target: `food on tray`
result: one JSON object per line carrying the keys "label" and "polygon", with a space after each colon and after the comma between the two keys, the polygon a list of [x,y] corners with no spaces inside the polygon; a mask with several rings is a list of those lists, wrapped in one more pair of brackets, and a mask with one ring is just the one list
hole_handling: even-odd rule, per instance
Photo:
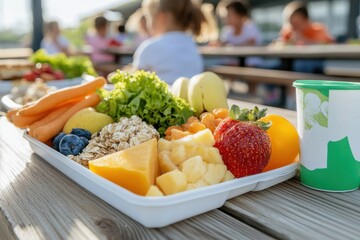
{"label": "food on tray", "polygon": [[89,162],[89,169],[93,172],[125,188],[139,195],[145,195],[148,191],[151,185],[155,184],[155,179],[158,175],[158,163],[157,140],[158,139],[154,138],[145,142],[127,149],[108,155],[96,160]]}
{"label": "food on tray", "polygon": [[[227,99],[227,95],[224,83],[222,79],[217,75],[211,72],[204,72],[193,77],[189,80],[182,78],[177,79],[174,84],[172,88],[172,92],[178,97],[182,97],[189,102],[196,112],[196,116],[200,116],[205,110],[210,112],[218,108],[228,108]],[[185,93],[187,87],[187,94]]]}
{"label": "food on tray", "polygon": [[60,116],[56,119],[45,125],[37,128],[33,131],[33,137],[40,141],[45,142],[50,140],[60,132],[63,128],[69,118],[73,115],[80,110],[84,108],[91,107],[95,106],[100,100],[99,96],[95,93],[90,94],[84,97],[79,101],[75,103]]}
{"label": "food on tray", "polygon": [[21,79],[26,72],[32,69],[34,64],[30,62],[27,60],[0,60],[0,80],[14,80]]}
{"label": "food on tray", "polygon": [[190,79],[184,77],[180,77],[173,83],[171,87],[171,91],[173,95],[181,98],[188,102],[188,86]]}
{"label": "food on tray", "polygon": [[69,135],[63,132],[59,133],[53,140],[53,148],[58,151],[64,155],[73,155],[75,156],[81,153],[83,149],[87,146],[91,137],[91,133],[85,129],[77,128],[73,128]]}
{"label": "food on tray", "polygon": [[158,186],[159,190],[163,192],[165,195],[169,195],[184,191],[185,191],[187,186],[187,182],[185,174],[180,171],[176,169],[170,172],[168,172],[156,178],[156,185]]}
{"label": "food on tray", "polygon": [[219,149],[220,153],[225,164],[233,174],[237,178],[251,175],[259,173],[265,168],[270,159],[271,149],[271,144],[270,139],[265,130],[269,128],[272,123],[265,123],[258,120],[266,115],[266,109],[260,110],[256,107],[253,110],[245,109],[240,110],[238,106],[233,105],[230,111],[229,117],[219,124],[214,133],[215,143],[215,147]]}
{"label": "food on tray", "polygon": [[[202,98],[202,109],[198,110],[198,117],[186,101],[173,95],[167,88],[167,84],[158,79],[154,73],[139,71],[131,75],[119,71],[110,78],[116,88],[108,92],[102,88],[107,81],[101,77],[82,85],[66,88],[49,93],[37,100],[27,104],[21,108],[8,111],[7,118],[20,128],[26,128],[30,136],[51,146],[57,151],[101,176],[137,194],[144,196],[164,196],[209,186],[234,179],[255,174],[292,163],[298,154],[299,149],[296,129],[284,118],[274,115],[266,116],[266,109],[260,110],[256,107],[251,110],[233,106],[230,111],[222,102],[218,108],[211,101],[209,106],[206,97]],[[208,79],[213,88],[223,90],[217,76],[209,73],[205,73],[188,80],[178,80],[178,95],[186,98],[186,84],[194,84],[199,88],[204,88],[203,96],[209,93],[214,94],[213,89],[206,90],[204,79]],[[162,133],[165,138],[159,138]],[[269,129],[272,121],[273,127]]]}
{"label": "food on tray", "polygon": [[65,88],[55,91],[43,97],[38,100],[33,104],[24,107],[20,109],[18,113],[21,115],[33,115],[51,110],[59,106],[71,101],[71,102],[95,92],[98,89],[102,87],[106,84],[106,80],[102,77],[99,77],[94,80],[83,84]]}
{"label": "food on tray", "polygon": [[193,135],[189,135],[181,139],[177,140],[168,141],[164,139],[160,139],[158,143],[159,159],[159,167],[161,175],[156,180],[156,184],[162,193],[166,195],[172,194],[183,191],[194,189],[219,183],[224,181],[233,179],[234,177],[227,169],[223,162],[218,149],[213,146],[215,142],[212,132],[208,129],[205,129]]}
{"label": "food on tray", "polygon": [[66,123],[63,129],[63,132],[67,133],[71,132],[73,128],[81,128],[86,129],[92,133],[90,134],[93,134],[100,131],[103,127],[109,124],[113,123],[113,119],[109,116],[105,114],[101,113],[99,113],[93,108],[86,108],[79,111],[69,118],[69,119]]}
{"label": "food on tray", "polygon": [[37,63],[34,68],[28,71],[23,75],[23,79],[24,79],[27,81],[34,81],[39,78],[45,80],[43,81],[59,80],[64,79],[64,74],[63,72],[59,70],[54,70],[49,64],[43,63],[45,64]]}
{"label": "food on tray", "polygon": [[61,89],[48,94],[34,102],[28,104],[19,109],[10,112],[13,114],[8,114],[8,119],[20,128],[30,128],[29,135],[40,141],[45,142],[49,141],[59,133],[60,133],[69,118],[82,109],[89,107],[93,107],[101,101],[99,97],[95,92],[97,89],[102,87],[106,82],[105,78],[99,77],[93,81],[80,85]]}
{"label": "food on tray", "polygon": [[297,131],[293,124],[291,123],[285,118],[281,116],[273,114],[270,114],[260,119],[260,121],[272,123],[271,127],[267,131],[271,141],[271,150],[272,148],[271,156],[269,162],[266,166],[263,171],[267,171],[282,167],[290,164],[296,162],[300,151],[299,138]]}
{"label": "food on tray", "polygon": [[35,101],[49,93],[55,91],[56,89],[55,87],[51,87],[47,85],[42,81],[38,80],[26,87],[26,88],[25,92],[22,91],[22,87],[15,87],[11,90],[11,94],[14,96],[19,96],[14,99],[14,103],[15,102],[21,105],[24,105],[31,102]]}
{"label": "food on tray", "polygon": [[107,155],[132,147],[149,140],[153,138],[160,138],[159,134],[153,126],[149,125],[143,121],[139,117],[134,115],[129,118],[125,117],[120,118],[118,122],[105,126],[100,132],[93,134],[89,143],[82,153],[77,156],[68,156],[73,160],[87,167],[90,160],[94,160]]}
{"label": "food on tray", "polygon": [[224,108],[214,109],[212,112],[205,112],[201,114],[199,118],[192,116],[188,118],[187,122],[179,126],[169,126],[165,132],[165,139],[170,140],[174,140],[179,139],[188,135],[190,135],[203,130],[208,129],[213,132],[218,125],[219,125],[222,120],[229,116],[229,110]]}
{"label": "food on tray", "polygon": [[96,107],[97,111],[104,113],[109,115],[116,121],[122,117],[129,117],[133,115],[137,115],[146,122],[151,125],[152,125],[162,134],[164,133],[168,126],[183,124],[189,117],[193,115],[193,111],[188,103],[181,99],[172,95],[168,89],[168,85],[162,81],[153,73],[142,71],[137,71],[134,75],[119,71],[111,77],[110,81],[114,83],[115,89],[109,92],[105,90],[101,91],[102,99],[101,103]]}
{"label": "food on tray", "polygon": [[147,197],[151,197],[164,196],[164,195],[157,186],[153,185],[151,186],[150,187],[147,193],[146,194]]}
{"label": "food on tray", "polygon": [[59,70],[64,73],[65,77],[68,79],[79,77],[85,73],[89,75],[95,76],[97,75],[89,58],[85,56],[71,56],[69,57],[62,53],[53,55],[49,55],[43,50],[39,50],[33,54],[31,58],[31,61],[36,64],[37,63],[48,64],[55,70]]}

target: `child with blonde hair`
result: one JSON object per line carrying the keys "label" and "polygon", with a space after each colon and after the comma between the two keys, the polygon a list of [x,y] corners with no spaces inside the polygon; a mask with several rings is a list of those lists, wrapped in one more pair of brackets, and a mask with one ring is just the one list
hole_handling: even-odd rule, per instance
{"label": "child with blonde hair", "polygon": [[148,27],[150,33],[152,37],[141,44],[134,54],[133,68],[137,69],[141,69],[149,71],[153,71],[163,80],[171,85],[179,76],[190,77],[203,71],[203,62],[202,58],[198,52],[196,44],[193,40],[193,37],[199,36],[206,21],[200,7],[189,0],[173,1],[175,0],[144,0],[142,6]]}

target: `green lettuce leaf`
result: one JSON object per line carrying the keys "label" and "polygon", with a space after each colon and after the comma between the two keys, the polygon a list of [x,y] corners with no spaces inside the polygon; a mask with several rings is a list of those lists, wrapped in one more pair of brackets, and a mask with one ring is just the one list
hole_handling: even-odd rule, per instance
{"label": "green lettuce leaf", "polygon": [[115,88],[111,91],[102,90],[98,92],[103,100],[96,107],[97,111],[110,115],[116,122],[122,117],[130,117],[133,115],[137,115],[149,124],[153,125],[162,135],[169,126],[176,125],[180,125],[186,122],[187,119],[194,114],[194,112],[186,101],[180,98],[173,96],[168,89],[168,85],[162,81],[153,73],[142,71],[138,71],[133,74],[117,71],[110,80],[114,85]]}

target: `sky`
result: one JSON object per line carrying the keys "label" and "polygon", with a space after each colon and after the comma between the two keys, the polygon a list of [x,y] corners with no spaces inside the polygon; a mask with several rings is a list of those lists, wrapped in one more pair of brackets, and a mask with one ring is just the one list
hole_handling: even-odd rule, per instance
{"label": "sky", "polygon": [[[128,1],[126,0],[56,0],[43,0],[43,14],[45,21],[54,20],[59,21],[61,27],[76,27],[80,19],[97,12],[110,7]],[[9,29],[7,28],[15,29],[22,32],[30,30],[32,25],[31,8],[31,0],[0,0],[0,29]]]}

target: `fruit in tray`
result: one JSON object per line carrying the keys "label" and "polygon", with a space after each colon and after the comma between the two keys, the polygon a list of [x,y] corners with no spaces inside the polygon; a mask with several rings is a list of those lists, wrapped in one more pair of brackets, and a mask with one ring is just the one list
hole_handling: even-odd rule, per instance
{"label": "fruit in tray", "polygon": [[[187,190],[194,189],[219,183],[234,178],[231,173],[227,171],[227,168],[224,164],[218,150],[213,147],[215,141],[212,133],[209,129],[205,129],[196,133],[177,140],[169,141],[161,138],[158,143],[160,176],[156,178],[156,185],[161,192],[165,195],[168,195]],[[153,196],[153,189],[149,189],[151,190],[146,196]]]}
{"label": "fruit in tray", "polygon": [[64,75],[62,71],[58,70],[54,70],[49,64],[44,64],[38,63],[34,66],[36,67],[30,71],[26,72],[23,77],[26,81],[30,81],[32,82],[39,78],[43,79],[45,81],[55,80],[59,80],[64,79]]}
{"label": "fruit in tray", "polygon": [[258,120],[266,115],[266,109],[260,110],[256,107],[253,110],[245,109],[240,110],[238,106],[233,105],[230,111],[229,117],[219,124],[214,133],[215,143],[215,147],[219,149],[221,155],[224,162],[228,168],[237,178],[251,175],[259,173],[263,170],[270,160],[271,148],[271,142],[266,130],[270,127],[271,123],[265,123]]}
{"label": "fruit in tray", "polygon": [[188,102],[188,86],[190,79],[184,77],[180,77],[175,81],[171,87],[171,91],[173,95],[181,98]]}
{"label": "fruit in tray", "polygon": [[267,131],[271,141],[271,146],[272,150],[271,155],[269,162],[266,166],[263,171],[267,171],[283,167],[292,163],[296,162],[300,151],[299,137],[296,129],[292,123],[291,123],[285,118],[281,116],[273,114],[270,114],[260,119],[260,121],[267,122],[271,122],[271,127]]}
{"label": "fruit in tray", "polygon": [[71,117],[69,119],[66,123],[63,129],[63,132],[68,133],[69,133],[75,128],[82,128],[88,130],[91,134],[95,133],[99,131],[105,126],[109,124],[113,123],[113,119],[109,116],[105,114],[101,113],[99,113],[93,108],[89,107],[81,110],[76,113]]}
{"label": "fruit in tray", "polygon": [[89,162],[89,169],[93,172],[125,188],[139,195],[145,195],[151,186],[155,183],[155,179],[158,174],[158,157],[157,140],[155,138],[133,147],[106,156]]}
{"label": "fruit in tray", "polygon": [[189,102],[192,107],[196,112],[196,116],[198,116],[205,111],[209,111],[210,112],[217,108],[228,108],[227,99],[227,95],[224,83],[222,79],[217,75],[211,72],[204,72],[193,77],[189,80],[185,78],[180,78],[175,81],[172,87],[172,93],[176,96],[180,97]]}
{"label": "fruit in tray", "polygon": [[227,117],[229,113],[228,109],[223,108],[214,109],[212,112],[205,112],[201,114],[199,118],[193,116],[188,118],[187,122],[179,126],[170,126],[165,132],[165,139],[170,140],[174,140],[179,139],[188,135],[195,134],[195,133],[205,129],[208,129],[213,132],[218,125],[219,125],[221,121]]}
{"label": "fruit in tray", "polygon": [[63,132],[59,133],[53,140],[53,148],[61,153],[66,156],[71,155],[75,156],[81,153],[83,149],[87,146],[91,137],[91,133],[88,130],[79,128],[75,128],[68,134],[67,134]]}

